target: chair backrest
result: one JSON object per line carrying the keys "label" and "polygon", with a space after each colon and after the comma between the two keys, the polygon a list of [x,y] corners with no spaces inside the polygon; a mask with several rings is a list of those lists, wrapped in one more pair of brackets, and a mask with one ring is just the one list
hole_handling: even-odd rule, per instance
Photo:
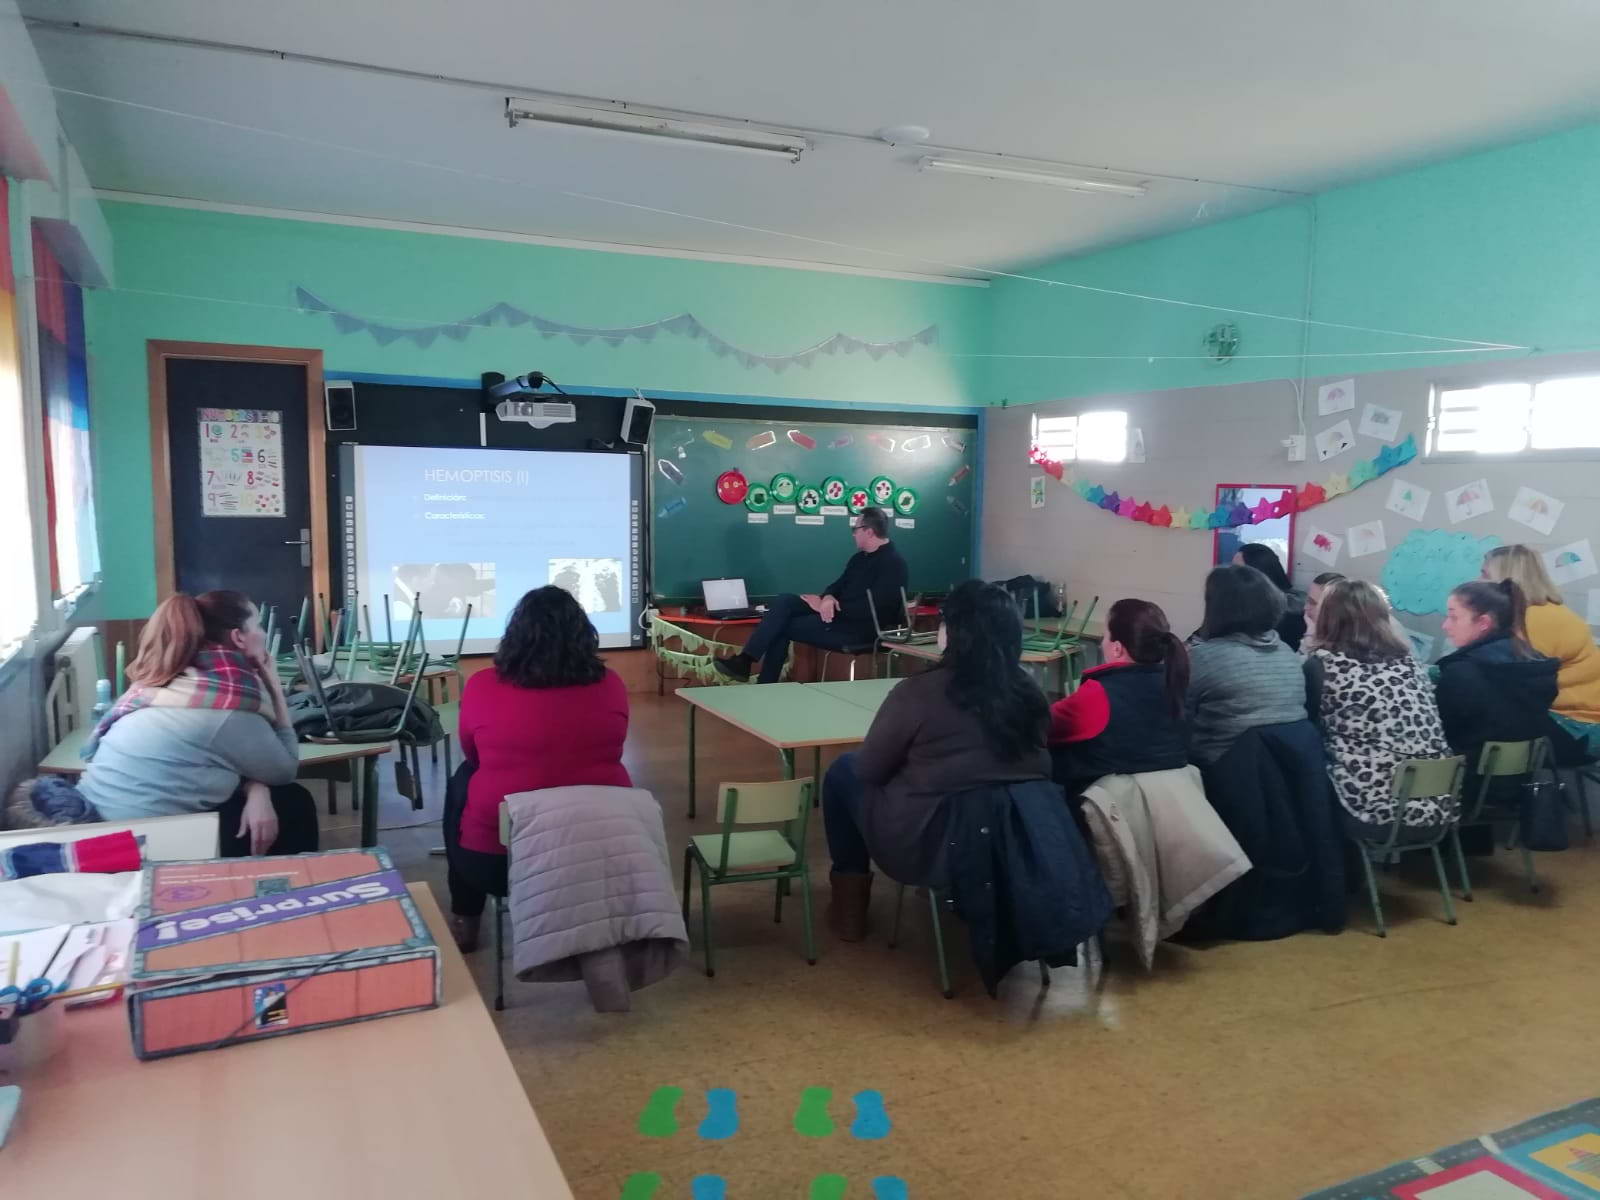
{"label": "chair backrest", "polygon": [[453,656],[449,661],[459,664],[468,631],[468,626],[472,615],[473,605],[468,603],[465,610],[456,648]]}
{"label": "chair backrest", "polygon": [[413,677],[395,725],[385,729],[344,731],[339,729],[336,715],[329,705],[322,681],[312,659],[301,646],[295,646],[294,651],[295,660],[301,674],[327,719],[329,736],[342,741],[369,743],[391,740],[402,735],[405,729],[428,665],[427,655],[423,656]]}
{"label": "chair backrest", "polygon": [[800,779],[745,783],[722,783],[718,785],[717,820],[726,826],[753,824],[775,824],[794,820],[809,813],[813,779],[806,777]]}
{"label": "chair backrest", "polygon": [[1465,771],[1465,756],[1456,756],[1432,759],[1409,759],[1397,765],[1392,785],[1392,795],[1397,805],[1397,813],[1406,800],[1415,797],[1458,796]]}
{"label": "chair backrest", "polygon": [[1519,742],[1488,742],[1483,745],[1479,758],[1478,773],[1485,778],[1511,777],[1536,773],[1543,768],[1548,752],[1548,742],[1542,738]]}

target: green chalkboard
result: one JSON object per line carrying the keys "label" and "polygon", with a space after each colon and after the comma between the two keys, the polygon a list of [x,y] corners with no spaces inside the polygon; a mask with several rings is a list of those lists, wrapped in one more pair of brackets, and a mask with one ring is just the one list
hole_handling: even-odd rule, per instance
{"label": "green chalkboard", "polygon": [[[835,578],[854,548],[850,534],[851,517],[828,498],[823,514],[784,513],[781,494],[761,495],[782,474],[820,490],[828,479],[869,490],[877,480],[893,482],[889,509],[901,500],[892,537],[907,561],[911,591],[943,591],[970,575],[977,432],[968,428],[662,416],[655,422],[650,447],[652,591],[663,600],[699,599],[702,579],[744,577],[751,597],[819,590]],[[727,503],[719,494],[718,479],[731,470],[743,475],[748,502]],[[914,495],[914,508],[904,512],[906,488]],[[723,495],[740,493],[737,483]],[[847,508],[848,493],[836,503]]]}

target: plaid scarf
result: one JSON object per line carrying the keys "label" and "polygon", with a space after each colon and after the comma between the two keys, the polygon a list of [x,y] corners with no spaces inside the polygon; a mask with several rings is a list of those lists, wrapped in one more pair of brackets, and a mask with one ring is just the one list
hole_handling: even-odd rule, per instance
{"label": "plaid scarf", "polygon": [[150,707],[190,708],[265,713],[267,702],[258,674],[247,658],[239,652],[209,644],[199,652],[191,666],[164,686],[135,685],[124,694],[101,720],[85,745],[83,757],[91,760],[101,740],[114,723],[131,712]]}

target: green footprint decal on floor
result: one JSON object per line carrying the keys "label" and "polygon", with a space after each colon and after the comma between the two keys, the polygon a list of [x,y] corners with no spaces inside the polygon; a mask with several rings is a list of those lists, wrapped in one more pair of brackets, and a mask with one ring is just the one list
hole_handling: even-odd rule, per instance
{"label": "green footprint decal on floor", "polygon": [[668,1138],[677,1133],[679,1127],[675,1109],[684,1092],[680,1087],[661,1087],[653,1092],[639,1118],[638,1131],[646,1137],[659,1138]]}
{"label": "green footprint decal on floor", "polygon": [[[834,1124],[827,1111],[831,1096],[831,1088],[809,1087],[802,1090],[799,1108],[796,1112],[793,1123],[795,1131],[804,1137],[821,1138],[830,1136],[834,1131]],[[818,1178],[836,1178],[830,1175]]]}
{"label": "green footprint decal on floor", "polygon": [[635,1173],[629,1176],[625,1182],[620,1200],[652,1200],[661,1184],[662,1178],[658,1173],[650,1172],[648,1173]]}
{"label": "green footprint decal on floor", "polygon": [[835,1174],[825,1174],[817,1177],[812,1181],[809,1193],[809,1200],[844,1200],[847,1189],[846,1177]]}

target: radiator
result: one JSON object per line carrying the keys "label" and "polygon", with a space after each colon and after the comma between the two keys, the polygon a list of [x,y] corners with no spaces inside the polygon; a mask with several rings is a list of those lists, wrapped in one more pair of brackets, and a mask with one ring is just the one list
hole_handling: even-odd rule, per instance
{"label": "radiator", "polygon": [[57,650],[54,661],[53,677],[47,693],[47,713],[56,730],[55,739],[77,729],[87,728],[92,724],[97,681],[105,676],[98,632],[94,627],[80,627],[72,632]]}

